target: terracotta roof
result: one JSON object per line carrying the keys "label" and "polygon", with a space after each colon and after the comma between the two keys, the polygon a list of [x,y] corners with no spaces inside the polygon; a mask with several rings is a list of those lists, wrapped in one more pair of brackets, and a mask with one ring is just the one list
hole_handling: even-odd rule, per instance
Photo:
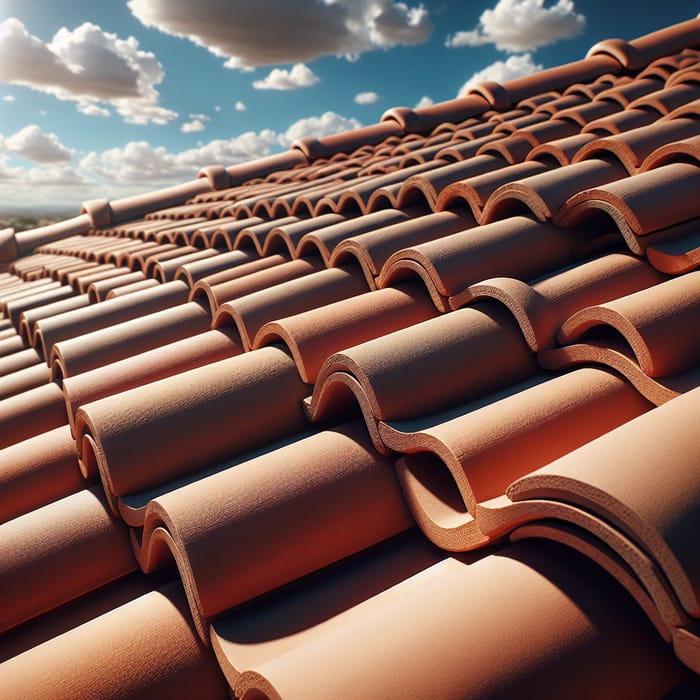
{"label": "terracotta roof", "polygon": [[88,201],[76,218],[32,231],[0,231],[0,650],[0,695],[13,698],[393,698],[680,698],[700,691],[700,430],[700,20],[695,19],[632,41],[604,40],[577,62],[507,82],[482,84],[465,97],[419,109],[393,108],[375,125],[333,136],[296,142],[288,152],[241,165],[205,167],[191,183],[121,201]]}

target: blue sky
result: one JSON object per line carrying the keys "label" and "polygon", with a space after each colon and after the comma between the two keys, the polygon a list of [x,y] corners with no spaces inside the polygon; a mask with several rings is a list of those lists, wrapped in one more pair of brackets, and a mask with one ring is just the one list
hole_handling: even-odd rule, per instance
{"label": "blue sky", "polygon": [[215,163],[229,165],[287,148],[294,138],[331,133],[377,121],[388,107],[453,99],[470,80],[502,79],[582,58],[593,43],[608,37],[633,38],[697,15],[700,2],[672,0],[653,3],[571,0],[405,1],[383,0],[253,0],[0,0],[0,211],[12,207],[78,209],[82,201],[96,197],[116,198],[193,178],[200,166]]}

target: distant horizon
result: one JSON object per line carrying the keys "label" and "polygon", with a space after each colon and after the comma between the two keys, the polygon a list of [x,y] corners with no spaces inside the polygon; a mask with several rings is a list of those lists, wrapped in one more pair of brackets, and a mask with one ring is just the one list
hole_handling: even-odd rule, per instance
{"label": "distant horizon", "polygon": [[[106,4],[77,0],[67,4],[0,0],[0,212],[75,211],[86,200],[98,198],[118,199],[193,179],[201,167],[213,164],[229,166],[285,150],[297,138],[328,135],[378,122],[385,111],[396,106],[418,107],[455,98],[472,84],[489,80],[503,81],[582,58],[593,44],[610,37],[632,39],[698,15],[700,1],[668,0],[639,10],[635,0],[619,0],[615,7],[590,0],[487,0],[471,3],[450,3],[439,0],[340,0],[320,6],[315,0],[295,0],[293,10],[282,0],[233,0],[224,6],[216,0],[168,0],[131,0]],[[284,27],[274,26],[276,17],[284,17]]]}

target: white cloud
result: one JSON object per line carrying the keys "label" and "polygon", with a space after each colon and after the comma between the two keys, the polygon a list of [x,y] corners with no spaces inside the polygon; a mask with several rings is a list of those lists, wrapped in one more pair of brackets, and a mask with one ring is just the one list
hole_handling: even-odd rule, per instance
{"label": "white cloud", "polygon": [[278,140],[280,144],[287,147],[291,145],[293,141],[311,136],[318,138],[339,133],[348,130],[359,128],[361,124],[357,119],[344,117],[332,111],[327,111],[319,117],[314,116],[301,119],[292,124],[284,133],[279,135]]}
{"label": "white cloud", "polygon": [[191,113],[188,115],[190,119],[194,119],[206,122],[210,121],[210,117],[208,115],[201,113]]}
{"label": "white cloud", "polygon": [[14,102],[16,101],[16,97],[13,95],[7,94],[9,95],[3,95],[2,100],[9,103]]}
{"label": "white cloud", "polygon": [[247,110],[247,106],[244,102],[240,100],[235,103],[235,110],[240,112],[245,111]]}
{"label": "white cloud", "polygon": [[586,20],[584,15],[576,13],[573,0],[559,0],[552,6],[544,8],[544,0],[499,0],[494,8],[485,10],[480,17],[478,27],[470,31],[461,31],[449,36],[444,44],[449,47],[477,46],[492,43],[500,50],[514,52],[531,50],[554,42],[560,39],[571,38],[581,33],[585,28]]}
{"label": "white cloud", "polygon": [[128,5],[133,15],[145,25],[175,36],[184,37],[226,60],[225,66],[232,68],[248,68],[308,61],[324,55],[356,55],[369,50],[404,44],[420,44],[427,40],[433,30],[429,14],[422,4],[413,6],[391,0],[300,0],[257,0],[253,3],[248,0],[200,0],[196,3],[186,0],[129,0]]}
{"label": "white cloud", "polygon": [[277,140],[277,134],[270,129],[259,132],[247,132],[235,138],[214,140],[199,147],[173,153],[161,146],[155,147],[145,141],[131,142],[122,148],[113,148],[99,153],[93,151],[80,160],[81,171],[89,173],[110,185],[139,184],[143,186],[171,184],[194,177],[200,168],[207,165],[219,163],[227,166],[268,155]]}
{"label": "white cloud", "polygon": [[470,88],[487,81],[493,81],[501,83],[542,70],[543,66],[534,62],[530,53],[526,53],[521,55],[511,55],[504,61],[499,60],[488,66],[484,69],[473,74],[471,78],[463,85],[459,92],[459,96],[466,94]]}
{"label": "white cloud", "polygon": [[253,82],[253,88],[260,90],[292,90],[304,87],[309,87],[319,82],[319,78],[303,63],[297,63],[289,70],[277,68],[272,69],[268,75],[262,80],[257,80]]}
{"label": "white cloud", "polygon": [[70,163],[56,163],[28,169],[10,165],[6,156],[13,152],[6,145],[9,139],[12,145],[26,149],[32,141],[36,149],[43,141],[47,152],[52,142],[58,150],[65,149],[66,158],[74,157],[74,153],[58,142],[53,134],[43,134],[44,139],[38,138],[34,129],[21,137],[17,135],[4,139],[0,134],[0,206],[12,205],[19,202],[44,208],[48,205],[62,207],[73,202],[77,211],[81,202],[96,197],[116,199],[193,179],[202,166],[214,164],[232,165],[263,157],[283,147],[288,148],[294,140],[308,136],[322,137],[362,126],[357,119],[344,117],[332,111],[321,115],[298,120],[282,133],[267,129],[257,132],[250,131],[230,139],[216,139],[193,148],[172,152],[162,146],[155,146],[145,141],[133,141],[124,146],[86,153],[73,168]]}
{"label": "white cloud", "polygon": [[428,96],[423,95],[420,99],[415,105],[415,109],[418,109],[428,107],[434,104],[433,99]]}
{"label": "white cloud", "polygon": [[219,105],[217,105],[213,107],[213,108],[215,112],[221,112],[221,106]]}
{"label": "white cloud", "polygon": [[128,123],[141,124],[153,123],[164,124],[175,118],[178,114],[159,105],[160,96],[155,87],[163,80],[164,70],[154,54],[140,50],[138,42],[133,36],[122,40],[114,34],[102,31],[99,26],[87,22],[72,30],[61,27],[48,44],[30,34],[20,20],[10,17],[0,24],[0,81],[28,86],[35,90],[53,95],[58,99],[77,102],[82,112],[88,104],[109,103]]}
{"label": "white cloud", "polygon": [[107,109],[96,104],[92,103],[78,103],[77,109],[82,113],[89,116],[106,117],[111,116],[111,112]]}
{"label": "white cloud", "polygon": [[181,132],[186,133],[200,132],[205,130],[206,126],[204,122],[200,119],[196,118],[188,122],[183,123],[181,126]]}
{"label": "white cloud", "polygon": [[380,98],[380,95],[375,92],[371,91],[367,91],[365,92],[361,92],[355,95],[354,99],[355,103],[362,105],[373,104],[377,102]]}
{"label": "white cloud", "polygon": [[18,155],[31,161],[42,164],[51,163],[64,163],[70,161],[75,152],[63,145],[54,133],[45,133],[36,125],[28,125],[9,137],[0,137],[0,150]]}

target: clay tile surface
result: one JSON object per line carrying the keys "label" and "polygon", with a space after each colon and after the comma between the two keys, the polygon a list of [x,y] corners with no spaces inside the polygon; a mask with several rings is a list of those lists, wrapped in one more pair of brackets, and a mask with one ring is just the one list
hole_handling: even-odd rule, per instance
{"label": "clay tile surface", "polygon": [[34,230],[0,232],[0,696],[11,698],[236,698],[240,700],[395,698],[640,698],[676,700],[700,696],[700,430],[700,52],[700,20],[693,19],[634,40],[602,39],[584,59],[504,82],[486,82],[462,98],[418,109],[390,108],[377,125],[296,141],[289,151],[239,165],[202,163],[197,177],[181,185],[120,200],[87,201],[78,216]]}

